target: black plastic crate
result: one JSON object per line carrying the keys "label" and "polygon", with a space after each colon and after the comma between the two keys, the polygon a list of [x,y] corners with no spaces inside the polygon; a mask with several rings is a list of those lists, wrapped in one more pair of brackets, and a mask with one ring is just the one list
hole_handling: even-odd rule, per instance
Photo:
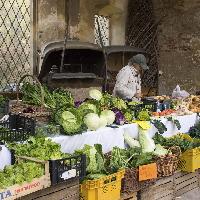
{"label": "black plastic crate", "polygon": [[86,157],[85,155],[81,155],[79,156],[75,156],[67,158],[56,160],[50,160],[49,163],[49,167],[51,179],[51,184],[54,185],[65,182],[70,181],[76,179],[82,180],[86,175]]}
{"label": "black plastic crate", "polygon": [[141,101],[143,102],[142,107],[144,109],[146,109],[152,112],[156,112],[157,110],[158,108],[159,110],[159,104],[158,106],[157,101],[151,100],[145,100],[147,99]]}
{"label": "black plastic crate", "polygon": [[28,132],[29,134],[29,132],[33,134],[35,133],[36,122],[35,119],[18,114],[9,114],[9,129],[14,129],[18,130],[22,129],[24,132]]}
{"label": "black plastic crate", "polygon": [[[51,181],[51,185],[53,186],[61,183],[75,181],[73,180],[78,180],[82,181],[85,178],[86,174],[86,155],[82,154],[84,155],[73,156],[66,158],[55,160],[49,160],[49,170]],[[11,150],[11,164],[14,164],[16,160],[15,155],[15,151],[13,150]],[[71,174],[71,176],[68,175]],[[66,178],[61,178],[64,177]]]}
{"label": "black plastic crate", "polygon": [[0,122],[0,144],[5,144],[6,142],[23,141],[27,140],[30,136],[34,136],[35,134],[35,120],[31,118],[29,118],[19,115],[14,114],[10,114],[8,120],[6,121]]}

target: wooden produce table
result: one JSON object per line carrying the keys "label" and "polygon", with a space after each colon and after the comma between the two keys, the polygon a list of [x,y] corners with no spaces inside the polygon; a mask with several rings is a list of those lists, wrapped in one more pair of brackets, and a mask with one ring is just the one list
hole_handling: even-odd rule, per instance
{"label": "wooden produce table", "polygon": [[142,200],[173,200],[174,198],[174,191],[173,176],[168,176],[170,177],[165,177],[160,179],[155,182],[155,184],[138,192],[139,199]]}
{"label": "wooden produce table", "polygon": [[174,193],[175,197],[178,197],[196,188],[200,187],[200,171],[198,170],[196,170],[196,171],[192,173],[182,172],[181,171],[174,174]]}
{"label": "wooden produce table", "polygon": [[138,199],[141,200],[174,200],[175,198],[179,198],[186,193],[192,191],[192,190],[200,187],[200,170],[196,170],[196,171],[191,173],[178,171],[175,172],[174,175],[168,177],[164,177],[156,181],[155,184],[149,187],[144,189],[145,190],[138,191]]}

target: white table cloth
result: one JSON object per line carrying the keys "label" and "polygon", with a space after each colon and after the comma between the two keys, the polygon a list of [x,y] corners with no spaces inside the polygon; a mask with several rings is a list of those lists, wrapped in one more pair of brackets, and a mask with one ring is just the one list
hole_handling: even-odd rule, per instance
{"label": "white table cloth", "polygon": [[11,163],[11,156],[10,152],[4,145],[0,145],[1,149],[2,148],[0,152],[0,170],[5,169],[3,168],[7,165],[10,165]]}
{"label": "white table cloth", "polygon": [[83,133],[79,135],[71,136],[60,136],[54,137],[51,139],[55,142],[60,144],[61,146],[61,150],[66,153],[72,153],[77,149],[83,148],[85,144],[91,145],[98,144],[96,143],[102,144],[102,148],[104,153],[108,152],[109,151],[115,146],[117,146],[121,148],[124,148],[124,140],[123,136],[124,130],[119,128],[115,128],[105,127],[107,128],[102,128],[96,131],[90,131]]}

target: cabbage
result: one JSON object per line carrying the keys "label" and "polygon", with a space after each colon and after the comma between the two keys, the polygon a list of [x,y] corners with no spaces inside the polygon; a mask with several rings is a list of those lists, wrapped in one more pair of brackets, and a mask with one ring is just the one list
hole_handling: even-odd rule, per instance
{"label": "cabbage", "polygon": [[97,166],[98,166],[96,161],[96,157],[97,149],[96,151],[95,147],[91,147],[89,155],[89,165],[88,165],[86,170],[87,170],[88,173],[97,173]]}
{"label": "cabbage", "polygon": [[107,122],[107,126],[108,125],[114,124],[113,123],[115,120],[115,113],[113,111],[109,110],[105,110],[103,111],[102,111],[100,116],[106,118]]}
{"label": "cabbage", "polygon": [[91,112],[91,111],[95,113],[97,113],[97,109],[95,105],[90,103],[84,102],[84,103],[80,105],[78,109],[79,109],[79,111],[83,113],[88,110]]}
{"label": "cabbage", "polygon": [[120,125],[124,124],[125,120],[125,117],[123,113],[121,112],[123,111],[118,110],[120,109],[114,108],[112,110],[115,114],[115,123],[119,125]]}
{"label": "cabbage", "polygon": [[71,122],[74,123],[76,122],[76,116],[72,113],[68,111],[64,111],[61,115],[62,119],[65,121]]}
{"label": "cabbage", "polygon": [[164,148],[164,147],[159,144],[156,144],[156,148],[154,152],[155,155],[160,156],[166,156],[164,155],[168,154],[168,150]]}
{"label": "cabbage", "polygon": [[105,116],[100,116],[100,121],[99,128],[104,127],[106,127],[107,123],[107,118],[103,117]]}
{"label": "cabbage", "polygon": [[142,152],[144,153],[149,152],[153,152],[155,148],[155,144],[153,139],[151,138],[150,137],[147,131],[148,130],[146,130],[139,128],[139,141],[142,148]]}
{"label": "cabbage", "polygon": [[84,118],[84,122],[90,131],[91,130],[97,130],[99,128],[100,124],[100,119],[98,115],[94,113],[91,113],[87,114]]}
{"label": "cabbage", "polygon": [[75,123],[77,122],[73,123],[70,123],[66,121],[63,121],[65,122],[61,122],[63,123],[61,124],[63,128],[66,133],[72,133],[70,134],[74,133],[78,133],[79,132],[81,128],[81,124]]}
{"label": "cabbage", "polygon": [[141,147],[139,141],[136,140],[131,137],[128,133],[124,133],[124,139],[127,144],[132,148],[137,147]]}
{"label": "cabbage", "polygon": [[102,93],[98,90],[97,89],[93,89],[89,91],[89,94],[90,98],[94,99],[98,101],[100,101],[102,97]]}
{"label": "cabbage", "polygon": [[69,110],[71,111],[66,111],[62,112],[60,119],[58,116],[58,122],[63,128],[65,132],[70,133],[76,133],[80,131],[82,124],[81,120],[77,112],[73,109]]}

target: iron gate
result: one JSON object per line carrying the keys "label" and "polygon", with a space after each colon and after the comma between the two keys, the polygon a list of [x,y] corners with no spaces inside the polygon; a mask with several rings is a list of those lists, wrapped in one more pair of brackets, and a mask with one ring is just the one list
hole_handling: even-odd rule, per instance
{"label": "iron gate", "polygon": [[30,45],[31,29],[30,25],[31,21],[30,12],[30,0],[0,0],[0,60],[0,92],[4,91],[9,91],[15,88],[15,84],[18,82],[20,77],[27,73],[31,73]]}
{"label": "iron gate", "polygon": [[154,19],[153,10],[153,5],[152,0],[129,0],[128,11],[128,16],[126,34],[126,43],[129,45],[137,47],[146,49],[147,53],[151,54],[150,55],[150,59],[149,62],[150,70],[147,71],[144,75],[142,83],[144,87],[153,88],[158,88],[158,59],[157,61],[158,55],[157,34],[157,26],[159,22],[158,22]]}

